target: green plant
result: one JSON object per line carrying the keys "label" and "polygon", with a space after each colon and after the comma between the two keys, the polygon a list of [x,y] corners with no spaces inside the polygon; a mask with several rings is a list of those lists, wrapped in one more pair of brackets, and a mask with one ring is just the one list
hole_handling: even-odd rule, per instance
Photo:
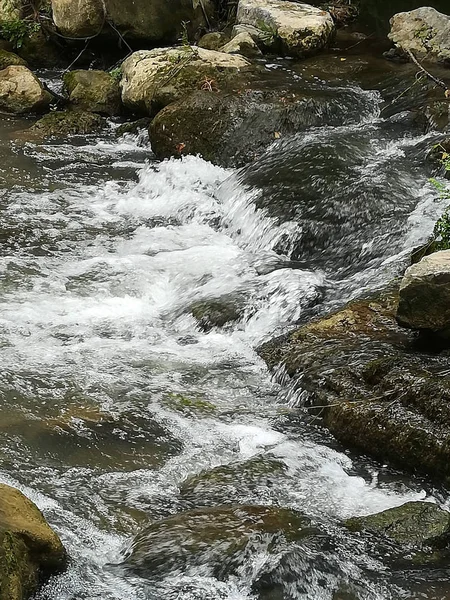
{"label": "green plant", "polygon": [[110,75],[114,80],[115,81],[119,83],[122,77],[123,72],[121,67],[117,67],[108,72]]}
{"label": "green plant", "polygon": [[[450,203],[444,211],[436,223],[433,232],[433,241],[437,250],[445,250],[450,249]],[[442,145],[438,144],[432,149],[441,153],[439,160],[446,173],[450,173],[450,155]],[[438,192],[440,199],[450,201],[450,188],[443,183],[433,178],[429,180]]]}
{"label": "green plant", "polygon": [[14,20],[6,21],[0,23],[0,36],[11,43],[15,49],[21,49],[26,38],[40,30],[40,24],[34,21],[29,21],[18,19]]}
{"label": "green plant", "polygon": [[181,22],[182,30],[180,40],[183,47],[190,47],[189,37],[188,33],[187,26],[190,22],[183,21]]}

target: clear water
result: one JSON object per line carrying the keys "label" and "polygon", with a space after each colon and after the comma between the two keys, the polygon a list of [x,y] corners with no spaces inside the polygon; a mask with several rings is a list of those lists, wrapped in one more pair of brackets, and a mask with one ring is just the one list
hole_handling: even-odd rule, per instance
{"label": "clear water", "polygon": [[[442,207],[428,183],[423,149],[435,134],[420,135],[406,126],[392,127],[380,116],[381,94],[346,82],[332,88],[335,97],[352,98],[353,109],[339,126],[317,128],[276,143],[255,164],[236,172],[216,167],[197,157],[154,163],[145,139],[128,136],[117,142],[110,132],[99,138],[36,146],[13,141],[23,123],[4,121],[1,135],[0,258],[0,480],[21,489],[37,503],[68,549],[72,561],[67,572],[47,582],[36,600],[251,599],[253,579],[267,566],[268,558],[261,549],[241,575],[221,582],[206,573],[175,573],[152,585],[110,567],[120,561],[133,536],[145,523],[184,509],[178,486],[189,476],[221,464],[236,464],[256,455],[273,454],[288,467],[273,487],[239,490],[239,501],[295,507],[336,532],[341,518],[379,511],[415,499],[432,498],[422,484],[342,451],[320,429],[303,425],[294,390],[273,380],[254,350],[261,342],[316,312],[323,312],[368,289],[375,289],[403,270],[410,250],[428,235]],[[366,598],[447,598],[441,574],[391,574],[362,548],[341,534],[340,546],[321,559],[297,564],[298,577],[306,582],[296,597],[329,600],[341,580],[357,582]],[[240,322],[204,333],[188,310],[195,301],[225,297],[238,298],[245,308]],[[198,399],[214,405],[214,410],[200,411]],[[179,402],[180,395],[192,401],[190,408]]]}

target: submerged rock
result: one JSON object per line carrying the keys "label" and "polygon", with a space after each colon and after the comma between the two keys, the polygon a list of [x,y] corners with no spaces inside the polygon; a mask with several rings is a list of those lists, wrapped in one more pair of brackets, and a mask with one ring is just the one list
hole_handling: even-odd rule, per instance
{"label": "submerged rock", "polygon": [[409,502],[400,506],[367,516],[348,519],[345,524],[351,531],[366,531],[389,538],[394,542],[402,545],[420,547],[424,545],[438,547],[442,547],[448,543],[450,531],[450,513],[441,509],[437,505],[426,502]]}
{"label": "submerged rock", "polygon": [[11,113],[17,114],[21,114],[33,112],[43,112],[49,107],[52,97],[50,93],[45,90],[37,77],[26,67],[22,65],[12,65],[0,71],[0,110]]}
{"label": "submerged rock", "polygon": [[242,316],[238,307],[234,304],[232,300],[207,300],[209,301],[198,302],[192,305],[190,310],[192,314],[197,321],[200,328],[204,331],[209,331],[214,327],[222,327],[228,323],[236,321]]}
{"label": "submerged rock", "polygon": [[0,484],[0,600],[27,600],[37,589],[42,578],[63,569],[67,559],[66,552],[58,536],[50,527],[37,507],[19,491],[4,484]]}
{"label": "submerged rock", "polygon": [[441,62],[450,65],[450,16],[441,13],[431,7],[422,7],[411,11],[395,14],[390,21],[391,29],[389,37],[395,44],[397,48],[404,52],[410,51],[419,59]]}
{"label": "submerged rock", "polygon": [[223,578],[231,574],[243,560],[247,560],[253,542],[260,548],[264,542],[269,550],[276,551],[276,542],[282,543],[283,540],[301,542],[318,535],[319,531],[311,525],[311,521],[302,514],[292,510],[274,507],[237,505],[198,509],[178,514],[152,524],[136,536],[123,563],[125,567],[137,575],[151,579],[160,577],[167,573],[192,567],[200,568],[219,578]]}
{"label": "submerged rock", "polygon": [[401,325],[414,329],[422,330],[441,331],[445,334],[446,330],[450,332],[450,249],[438,252],[432,253],[407,269],[400,286],[397,320]]}
{"label": "submerged rock", "polygon": [[78,70],[69,72],[64,75],[64,84],[69,94],[69,102],[82,110],[111,116],[120,114],[121,105],[121,97],[118,83],[110,74],[103,71],[95,70]]}
{"label": "submerged rock", "polygon": [[151,122],[151,119],[147,117],[142,118],[135,121],[126,122],[121,125],[116,129],[115,133],[118,138],[126,134],[138,134],[139,132],[148,128]]}
{"label": "submerged rock", "polygon": [[274,51],[281,50],[287,54],[298,57],[303,57],[313,55],[326,46],[331,40],[335,30],[334,21],[328,12],[310,5],[282,0],[239,0],[237,15],[237,24],[253,27],[260,32],[259,39],[264,41],[265,48]]}
{"label": "submerged rock", "polygon": [[99,131],[104,127],[106,123],[104,118],[94,113],[83,111],[74,111],[68,110],[66,111],[52,112],[44,116],[29,129],[20,136],[26,139],[27,135],[30,140],[38,140],[50,137],[64,137],[70,135],[85,135],[95,133]]}
{"label": "submerged rock", "polygon": [[148,51],[142,51],[136,52],[123,62],[122,68],[123,76],[121,81],[122,97],[123,102],[129,109],[146,114],[153,115],[169,104],[178,100],[194,90],[199,90],[207,86],[213,89],[220,89],[231,83],[236,84],[236,78],[251,66],[246,59],[240,56],[188,46],[175,48],[160,48]]}
{"label": "submerged rock", "polygon": [[226,465],[222,465],[190,477],[181,484],[180,491],[183,500],[193,507],[204,506],[213,506],[225,502],[229,504],[235,503],[247,495],[254,495],[259,490],[265,495],[277,485],[278,477],[286,473],[287,467],[283,462],[270,455],[255,456],[246,461]]}
{"label": "submerged rock", "polygon": [[397,292],[390,291],[371,299],[355,301],[336,313],[302,327],[285,336],[264,344],[258,351],[271,368],[282,364],[290,376],[299,378],[299,384],[307,395],[304,409],[323,419],[323,423],[343,443],[384,461],[446,481],[450,481],[450,380],[446,375],[448,368],[446,361],[437,355],[423,354],[414,347],[415,337],[413,333],[399,327],[396,321]]}

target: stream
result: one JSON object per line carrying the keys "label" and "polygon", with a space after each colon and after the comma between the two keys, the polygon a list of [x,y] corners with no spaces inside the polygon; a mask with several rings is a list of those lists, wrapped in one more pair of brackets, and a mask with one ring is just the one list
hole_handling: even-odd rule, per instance
{"label": "stream", "polygon": [[[238,467],[253,457],[273,456],[287,468],[270,474],[270,485],[246,485],[244,478],[233,492],[233,502],[281,506],[301,510],[335,535],[339,543],[304,555],[289,567],[290,585],[283,598],[322,600],[348,598],[335,594],[342,582],[354,583],[364,600],[450,599],[448,577],[431,569],[417,572],[391,571],[361,544],[342,533],[338,522],[347,517],[373,513],[411,500],[428,499],[446,505],[446,491],[345,450],[317,423],[304,424],[296,389],[281,377],[273,377],[256,353],[258,345],[298,323],[342,305],[350,299],[381,287],[406,268],[411,250],[427,238],[443,208],[428,180],[432,173],[424,154],[440,134],[418,128],[407,112],[423,96],[401,99],[394,111],[391,102],[411,81],[411,69],[355,57],[347,76],[337,55],[327,76],[316,75],[317,62],[296,63],[278,60],[266,64],[268,73],[291,78],[295,86],[315,87],[324,125],[277,141],[253,163],[239,170],[223,169],[192,156],[160,163],[152,160],[145,134],[115,138],[113,123],[103,136],[36,145],[17,140],[14,134],[29,124],[5,118],[0,125],[0,359],[0,481],[18,487],[36,503],[63,540],[71,558],[68,570],[45,584],[35,600],[258,600],[252,583],[272,564],[264,548],[257,549],[239,574],[220,581],[205,568],[176,571],[150,582],[117,568],[134,534],[147,523],[190,508],[179,491],[184,479],[222,464]],[[242,316],[237,322],[202,332],[189,309],[194,303],[214,299],[238,302]],[[212,478],[205,504],[221,495]]]}

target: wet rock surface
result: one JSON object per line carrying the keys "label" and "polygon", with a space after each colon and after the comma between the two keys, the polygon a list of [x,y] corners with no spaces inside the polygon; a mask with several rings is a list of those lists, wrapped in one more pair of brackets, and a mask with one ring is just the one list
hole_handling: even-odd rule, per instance
{"label": "wet rock surface", "polygon": [[27,600],[31,594],[37,590],[41,578],[61,570],[65,567],[67,559],[66,552],[58,536],[50,527],[37,507],[19,491],[7,485],[0,484],[0,600]]}
{"label": "wet rock surface", "polygon": [[394,289],[371,299],[355,301],[336,313],[306,325],[283,337],[260,346],[259,353],[271,368],[282,365],[290,377],[298,377],[299,385],[307,394],[304,410],[311,412],[344,444],[384,461],[448,482],[450,477],[450,386],[445,358],[422,352],[416,347],[414,334],[400,328],[395,319],[398,297]]}
{"label": "wet rock surface", "polygon": [[95,133],[101,130],[105,125],[105,120],[100,116],[91,112],[81,111],[68,111],[53,112],[46,115],[34,124],[30,129],[23,133],[21,137],[25,139],[27,136],[31,139],[36,140],[52,137],[64,137],[68,135],[85,135]]}
{"label": "wet rock surface", "polygon": [[44,112],[48,107],[53,97],[43,87],[38,78],[26,67],[22,65],[12,65],[0,71],[0,110],[10,113],[17,114],[21,114],[33,112]]}
{"label": "wet rock surface", "polygon": [[143,577],[151,579],[158,578],[166,572],[180,569],[197,568],[203,567],[205,574],[213,574],[220,579],[232,574],[245,559],[246,551],[251,552],[252,544],[263,545],[275,552],[278,544],[282,545],[284,541],[306,543],[320,534],[319,530],[312,526],[310,519],[295,511],[274,507],[236,505],[199,509],[181,513],[154,523],[137,535],[132,544],[129,552],[122,564],[128,570]]}

